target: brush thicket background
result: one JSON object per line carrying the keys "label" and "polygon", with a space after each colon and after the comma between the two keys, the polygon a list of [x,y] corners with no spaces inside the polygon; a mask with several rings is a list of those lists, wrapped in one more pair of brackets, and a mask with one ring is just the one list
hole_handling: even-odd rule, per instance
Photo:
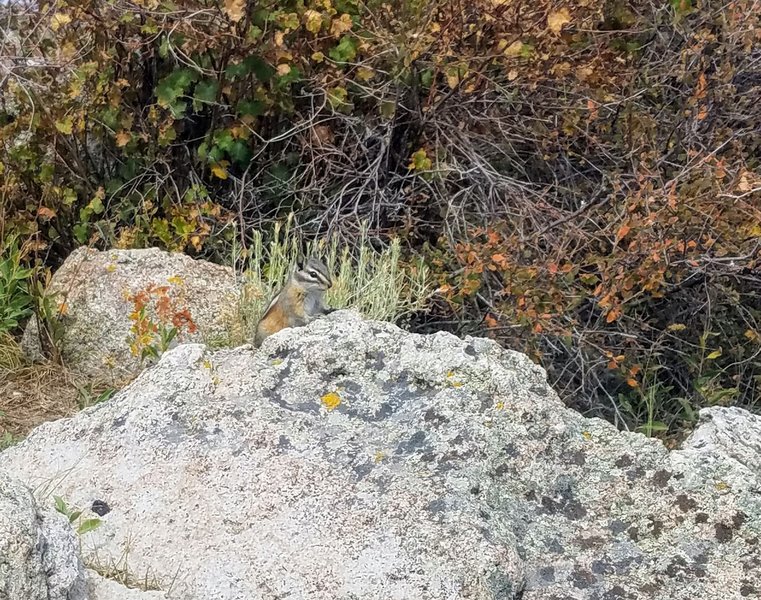
{"label": "brush thicket background", "polygon": [[[761,11],[756,0],[536,0],[399,0],[202,1],[127,0],[12,2],[0,7],[0,236],[4,248],[0,285],[0,318],[9,349],[28,311],[24,300],[29,279],[58,266],[77,245],[130,248],[155,245],[232,265],[267,291],[281,278],[292,249],[282,238],[284,223],[298,248],[321,243],[354,287],[338,288],[343,304],[363,303],[372,316],[400,320],[414,330],[486,335],[528,353],[545,367],[555,388],[572,407],[651,434],[677,436],[694,424],[698,407],[726,403],[755,409],[761,390],[761,350],[759,249],[761,242]],[[379,260],[390,270],[385,284],[351,276]],[[5,373],[21,368],[11,348]]]}

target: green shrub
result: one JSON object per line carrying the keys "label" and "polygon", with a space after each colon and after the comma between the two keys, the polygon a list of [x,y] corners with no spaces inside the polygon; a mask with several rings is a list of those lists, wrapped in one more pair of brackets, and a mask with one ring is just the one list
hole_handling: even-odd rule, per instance
{"label": "green shrub", "polygon": [[32,269],[24,268],[21,261],[21,253],[16,239],[11,239],[4,245],[0,259],[0,336],[9,333],[14,333],[32,312],[32,300],[29,290],[29,280],[32,274]]}

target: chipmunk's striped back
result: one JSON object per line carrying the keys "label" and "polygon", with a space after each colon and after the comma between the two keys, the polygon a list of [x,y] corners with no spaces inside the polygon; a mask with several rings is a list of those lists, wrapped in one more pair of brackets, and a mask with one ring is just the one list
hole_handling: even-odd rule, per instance
{"label": "chipmunk's striped back", "polygon": [[258,324],[254,341],[256,347],[260,346],[263,340],[267,337],[285,328],[303,326],[319,316],[332,311],[324,306],[324,294],[333,284],[327,267],[319,259],[311,258],[305,263],[299,263],[279,293],[271,300]]}

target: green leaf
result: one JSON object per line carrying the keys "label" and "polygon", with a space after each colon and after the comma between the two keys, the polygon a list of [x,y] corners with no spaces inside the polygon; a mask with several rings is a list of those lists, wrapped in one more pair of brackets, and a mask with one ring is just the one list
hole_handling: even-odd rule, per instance
{"label": "green leaf", "polygon": [[87,533],[96,529],[102,524],[101,520],[96,518],[84,520],[77,529],[77,533],[80,535]]}
{"label": "green leaf", "polygon": [[349,103],[346,102],[348,94],[347,90],[344,87],[338,86],[328,90],[327,94],[328,100],[332,108],[337,109]]}
{"label": "green leaf", "polygon": [[85,223],[81,223],[73,225],[73,232],[77,240],[81,244],[85,244],[88,238],[88,225]]}
{"label": "green leaf", "polygon": [[220,130],[214,137],[214,141],[217,147],[226,152],[234,143],[234,139],[232,133],[228,130]]}
{"label": "green leaf", "polygon": [[256,117],[264,114],[266,107],[263,102],[256,100],[242,100],[237,105],[237,112],[243,116],[251,116]]}
{"label": "green leaf", "polygon": [[227,76],[233,80],[240,78],[252,73],[262,82],[270,81],[276,70],[268,64],[264,59],[256,55],[246,57],[242,62],[236,64],[228,65],[226,72]]}
{"label": "green leaf", "polygon": [[69,522],[72,523],[81,516],[81,511],[73,511],[69,516]]}
{"label": "green leaf", "polygon": [[54,496],[55,506],[56,511],[64,515],[68,515],[68,508],[64,500],[59,496]]}
{"label": "green leaf", "polygon": [[354,38],[348,35],[344,35],[341,39],[338,45],[333,48],[329,51],[329,55],[335,62],[347,62],[356,58],[357,50],[357,43]]}
{"label": "green leaf", "polygon": [[246,143],[241,140],[236,140],[227,151],[232,160],[240,165],[243,165],[249,162],[253,154]]}
{"label": "green leaf", "polygon": [[[216,101],[219,88],[218,82],[214,80],[204,80],[197,83],[194,92],[194,100],[200,103],[210,103]],[[194,105],[198,104],[194,101]]]}
{"label": "green leaf", "polygon": [[176,102],[180,96],[184,95],[191,84],[197,80],[198,74],[194,71],[188,68],[179,68],[167,76],[160,80],[156,88],[157,97],[159,104],[167,108],[172,107]]}
{"label": "green leaf", "polygon": [[707,355],[706,359],[709,360],[714,360],[718,358],[722,355],[722,350],[720,347],[719,349],[714,351]]}

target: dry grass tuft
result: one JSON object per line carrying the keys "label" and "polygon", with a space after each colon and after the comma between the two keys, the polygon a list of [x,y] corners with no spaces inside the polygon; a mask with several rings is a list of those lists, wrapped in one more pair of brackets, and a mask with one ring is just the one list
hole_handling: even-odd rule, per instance
{"label": "dry grass tuft", "polygon": [[0,338],[0,449],[17,441],[41,423],[70,416],[92,403],[92,399],[102,391],[109,388],[108,384],[94,383],[62,366],[53,363],[33,364],[26,361],[19,345],[11,336],[3,334]]}

